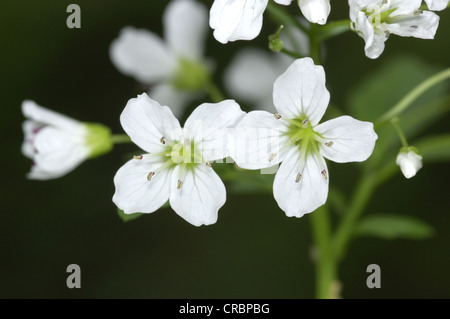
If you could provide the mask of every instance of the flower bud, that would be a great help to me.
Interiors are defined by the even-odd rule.
[[[400,151],[396,159],[396,164],[399,165],[402,172],[404,176],[409,179],[417,174],[416,173],[422,168],[422,157],[419,153],[417,149],[413,147],[403,147]]]

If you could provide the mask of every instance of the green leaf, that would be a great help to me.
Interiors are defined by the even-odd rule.
[[[441,135],[435,136],[425,138],[413,144],[419,151],[423,158],[424,163],[437,162],[443,162],[450,161],[450,134],[445,134]]]
[[[433,228],[424,222],[416,218],[410,216],[406,216],[389,214],[376,214],[362,219],[356,228],[355,233],[358,236],[363,236],[376,237],[384,239],[390,239],[390,240],[399,238],[420,240],[428,238],[432,236],[434,232]]]
[[[120,218],[125,222],[127,222],[135,219],[143,215],[143,213],[137,213],[129,214],[125,214],[123,210],[117,209],[117,212]]]
[[[423,61],[416,57],[411,55],[400,55],[387,60],[375,71],[370,73],[352,90],[347,100],[352,116],[359,119],[373,122],[386,112],[419,84],[426,79],[440,71],[440,68]],[[442,83],[430,89],[417,99],[408,109],[408,111],[412,110],[418,107],[422,107],[428,102],[445,95],[447,90],[447,83]]]

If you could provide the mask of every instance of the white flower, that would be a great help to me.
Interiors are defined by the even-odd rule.
[[[208,13],[206,7],[202,4],[192,0],[177,0],[169,3],[163,14],[164,40],[154,33],[143,29],[136,29],[132,27],[123,28],[118,38],[110,45],[110,57],[114,65],[123,73],[145,84],[153,85],[149,92],[149,96],[165,105],[170,105],[174,113],[181,117],[186,105],[195,98],[204,89],[209,80],[209,71],[203,56],[204,48],[208,27]]]
[[[33,165],[30,172],[27,177],[31,179],[46,180],[60,177],[68,173],[74,169],[86,159],[98,156],[109,151],[112,147],[109,129],[99,124],[82,123],[63,115],[44,108],[31,101],[27,100],[22,103],[22,112],[27,119],[23,124],[24,138],[24,142],[22,146],[22,153],[33,160]]]
[[[259,169],[266,168],[282,163],[274,179],[274,196],[281,209],[289,216],[300,217],[315,210],[327,201],[329,176],[324,158],[340,163],[366,160],[372,153],[377,137],[372,123],[359,121],[349,116],[343,116],[318,124],[327,109],[330,96],[325,85],[325,74],[322,66],[315,66],[311,58],[297,59],[274,83],[273,96],[277,113],[273,114],[263,111],[249,112],[237,126],[233,141],[230,145],[231,158],[244,169]]]
[[[449,1],[450,0],[425,0],[426,3],[429,9],[429,10],[438,11],[444,10],[448,5]]]
[[[399,165],[402,172],[405,177],[409,179],[415,176],[418,171],[422,168],[422,156],[418,154],[417,150],[411,148],[401,149],[396,159],[396,164]]]
[[[349,0],[351,25],[354,30],[364,39],[366,56],[373,59],[379,57],[384,50],[385,42],[391,34],[408,37],[413,37],[425,39],[433,39],[439,24],[439,16],[432,12],[419,10],[422,0]]]
[[[230,41],[243,40],[252,40],[258,36],[262,28],[263,14],[268,4],[268,0],[215,0],[210,11],[210,18],[209,23],[211,28],[214,29],[214,36],[216,40],[224,44]],[[290,4],[291,0],[274,0],[276,3],[286,5]]]
[[[331,10],[330,0],[299,0],[299,6],[302,13],[308,21],[322,25],[326,23]]]
[[[227,130],[235,125],[245,114],[234,100],[228,100],[215,104],[202,104],[195,109],[186,121],[183,129],[168,107],[163,106],[144,94],[129,100],[120,118],[122,126],[133,142],[147,153],[136,156],[121,167],[113,178],[116,189],[113,199],[114,203],[127,214],[138,212],[143,213],[153,213],[169,200],[171,206],[176,213],[190,223],[196,226],[214,224],[217,220],[218,210],[225,203],[226,193],[224,185],[211,166],[211,162],[228,156]]]
[[[244,101],[250,104],[254,107],[257,106],[261,109],[271,112],[275,111],[273,103],[272,92],[274,80],[281,75],[294,60],[294,58],[284,54],[270,52],[254,47],[247,47],[238,52],[227,67],[224,74],[224,84],[227,90],[235,99]],[[281,33],[280,39],[282,40],[284,48],[304,56],[308,55],[309,51],[309,40],[307,35],[299,29],[295,27],[285,27]],[[304,24],[307,29],[309,26],[303,19],[299,22]]]

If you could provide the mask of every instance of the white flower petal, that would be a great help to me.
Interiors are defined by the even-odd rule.
[[[307,155],[304,167],[300,162],[300,153],[296,148],[292,148],[287,156],[282,163],[275,177],[273,188],[275,198],[280,208],[285,212],[288,217],[300,217],[315,210],[326,202],[328,191],[328,185],[329,181],[326,164],[322,157],[311,154]],[[326,178],[321,174],[324,169]]]
[[[367,18],[364,12],[358,12],[355,24],[355,28],[359,31],[365,42],[365,52],[366,56],[372,59],[376,59],[381,55],[384,50],[385,46],[384,42],[388,39],[385,33],[380,31],[375,32],[374,28]]]
[[[283,134],[286,128],[281,119],[276,119],[274,115],[264,111],[252,111],[247,114],[237,126],[230,138],[230,155],[237,165],[246,169],[259,169],[271,167],[281,162],[284,158],[286,151],[283,147],[287,142],[287,138]]]
[[[224,158],[229,156],[227,136],[229,129],[234,128],[238,122],[242,119],[245,114],[234,100],[226,100],[219,103],[204,103],[197,107],[191,114],[184,125],[184,129],[193,140],[195,146],[199,146],[202,151],[202,156],[204,161],[210,161]]]
[[[79,133],[84,131],[84,125],[80,122],[62,114],[52,111],[39,105],[33,101],[25,100],[22,104],[22,112],[25,117],[42,124],[50,125],[70,132]]]
[[[162,106],[157,102],[149,98],[147,94],[144,93],[135,98],[130,99],[127,104],[120,117],[120,121],[124,130],[130,137],[133,142],[141,148],[150,153],[154,153],[162,151],[163,145],[161,141],[162,136],[171,141],[176,140],[181,130],[180,124],[171,112],[170,108],[166,106]]]
[[[389,6],[390,4],[390,8],[396,8],[396,9],[390,16],[392,17],[398,15],[411,14],[413,11],[418,10],[421,5],[422,1],[423,0],[391,0]]]
[[[330,0],[300,0],[299,5],[302,13],[308,21],[322,25],[326,23],[331,10]]]
[[[282,55],[267,52],[263,50],[254,48],[245,48],[237,53],[226,70],[224,80],[225,85],[230,94],[238,100],[242,100],[251,103],[259,108],[274,112],[276,111],[273,105],[273,84],[276,78],[282,74],[293,60],[289,58],[287,59]]]
[[[162,83],[156,85],[152,87],[148,94],[151,99],[158,101],[161,105],[168,106],[174,114],[176,118],[181,118],[185,111],[187,105],[197,97],[195,93],[188,91],[183,90],[179,90],[169,83]]]
[[[214,31],[214,36],[216,40],[224,44],[229,41],[244,40],[252,40],[259,34],[262,27],[263,13],[269,0],[215,0],[210,11],[210,26]]]
[[[22,126],[24,134],[24,141],[22,145],[22,154],[27,157],[29,158],[33,158],[34,154],[35,154],[34,141],[35,136],[38,131],[43,128],[43,124],[33,121],[29,120],[25,120]]]
[[[283,5],[290,5],[292,1],[293,0],[273,0],[277,3]]]
[[[321,134],[324,140],[319,147],[321,154],[326,158],[338,163],[353,162],[359,162],[364,161],[372,154],[376,141],[378,137],[373,128],[373,124],[369,122],[363,122],[355,119],[349,116],[341,116],[318,125],[314,129],[317,133]]]
[[[178,0],[170,2],[164,12],[163,21],[165,38],[169,45],[178,55],[195,60],[199,60],[202,56],[203,50],[208,28],[208,12],[205,6],[197,1],[187,0]]]
[[[435,11],[439,11],[443,10],[448,6],[449,0],[425,0],[429,9]]]
[[[172,175],[171,181],[170,198],[170,204],[173,210],[180,216],[193,225],[197,226],[214,224],[218,218],[218,211],[224,204],[226,200],[226,192],[225,187],[219,176],[215,173],[213,169],[203,164],[199,164],[193,169],[189,169],[183,173],[180,172],[180,164],[176,167]],[[178,182],[182,180],[182,185]]]
[[[48,178],[56,178],[66,174],[74,169],[89,156],[89,150],[85,144],[85,137],[82,135],[78,135],[52,127],[48,126],[39,131],[36,135],[34,141],[35,155],[34,153],[33,159],[37,168],[34,169],[37,171],[42,171],[46,173]],[[28,177],[33,178],[33,173]]]
[[[412,151],[407,151],[409,152],[403,152],[399,153],[396,159],[396,164],[399,165],[404,176],[409,179],[410,178],[414,177],[418,171],[422,168],[422,156],[417,154],[416,153]]]
[[[135,79],[144,83],[151,83],[163,79],[169,78],[175,70],[177,61],[174,54],[162,40],[160,37],[153,33],[143,29],[138,29],[131,27],[126,27],[121,30],[119,37],[113,41],[110,47],[110,57],[112,62],[123,74],[134,77]]]
[[[284,74],[277,78],[274,84],[274,89],[273,94],[275,107],[280,115],[289,118],[298,118],[305,114],[313,126],[319,122],[326,110],[330,99],[330,95],[325,85],[325,73],[322,66],[316,66],[311,58],[304,58],[294,61]]]
[[[393,23],[389,24],[388,30],[392,33],[400,36],[409,37],[414,37],[424,39],[433,39],[437,30],[439,23],[439,16],[432,12],[428,11],[422,11],[422,13],[417,15],[412,14],[395,19]]]
[[[113,196],[113,201],[117,207],[123,210],[125,214],[137,213],[151,213],[157,210],[168,201],[170,189],[170,181],[172,170],[168,169],[163,169],[158,171],[163,164],[160,157],[145,156],[140,160],[132,159],[123,165],[117,172],[114,177],[115,192]],[[149,174],[152,173],[156,173],[149,179]]]

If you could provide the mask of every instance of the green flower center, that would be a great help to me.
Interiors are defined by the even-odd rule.
[[[319,155],[319,140],[324,138],[315,131],[311,123],[306,116],[302,116],[296,119],[287,119],[289,124],[288,129],[285,133],[289,141],[289,145],[294,145],[299,148],[300,152],[305,155],[311,152],[316,153],[314,154]]]

